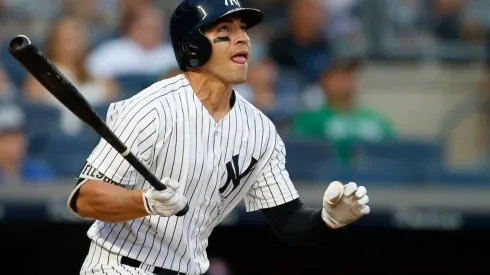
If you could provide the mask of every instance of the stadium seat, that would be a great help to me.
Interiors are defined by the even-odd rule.
[[[377,184],[396,187],[402,185],[407,184],[408,182],[404,167],[397,164],[388,159],[376,159],[378,160],[373,160],[367,165],[360,167],[336,164],[329,162],[320,162],[312,164],[311,180],[315,182],[330,182],[336,180],[343,182],[349,182],[351,181],[364,184],[368,183],[369,185]]]
[[[312,163],[329,163],[335,161],[333,150],[329,143],[324,140],[297,138],[290,137],[283,139],[286,147],[286,167],[290,175],[293,180],[307,180],[311,177]]]
[[[2,222],[9,221],[13,221],[30,220],[28,219],[37,220],[42,220],[48,216],[48,210],[46,204],[37,202],[28,202],[25,201],[21,202],[10,202],[2,204]]]
[[[95,138],[95,135],[91,137],[84,134],[73,136],[69,136],[61,134],[50,136],[43,151],[43,159],[49,163],[55,169],[56,173],[62,177],[75,177],[80,170],[86,159],[90,154],[98,142]]]
[[[136,74],[132,74],[130,75],[126,75],[116,76],[115,80],[119,87],[121,92],[121,98],[126,99],[131,97],[135,95],[149,86],[156,80],[156,77],[144,75]]]
[[[354,159],[354,164],[358,167],[369,166],[369,163],[379,159],[389,160],[388,164],[390,163],[397,166],[402,167],[407,181],[416,182],[425,182],[434,180],[437,173],[443,164],[443,150],[442,146],[434,142],[419,140],[392,140],[394,141],[372,142],[361,142],[355,145],[353,149]]]
[[[15,88],[20,89],[27,75],[27,71],[10,55],[8,48],[8,43],[0,45],[0,63],[15,87]]]
[[[471,185],[473,186],[484,185],[488,186],[490,183],[490,172],[486,171],[476,170],[472,170],[448,169],[442,169],[438,171],[434,185],[439,186],[466,186]]]
[[[97,105],[93,105],[93,108],[100,117],[105,121],[106,121],[107,113],[109,105],[110,104],[95,104]]]
[[[308,160],[308,162],[312,162],[329,160],[333,160],[334,156],[333,148],[329,143],[322,139],[310,139],[289,137],[283,140],[285,144],[286,148],[286,158],[296,158]]]
[[[25,133],[29,143],[28,154],[35,155],[40,152],[44,146],[49,136],[60,132],[60,111],[56,108],[34,103],[22,102],[21,105],[25,115],[24,133]]]
[[[35,103],[26,102],[22,102],[21,105],[26,117],[25,126],[27,132],[38,133],[51,133],[59,131],[60,123],[60,112],[58,108],[53,107]]]

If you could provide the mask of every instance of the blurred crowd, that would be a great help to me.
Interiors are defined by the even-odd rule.
[[[374,108],[359,103],[359,74],[365,64],[374,61],[407,61],[434,60],[447,63],[484,62],[490,43],[490,1],[482,0],[242,0],[265,12],[265,23],[250,32],[253,46],[248,82],[236,87],[237,91],[265,113],[275,122],[282,135],[293,140],[310,140],[330,145],[330,157],[337,164],[349,165],[353,163],[353,144],[361,142],[388,142],[399,139],[397,126],[390,117]],[[108,103],[130,97],[154,82],[179,73],[168,35],[168,18],[179,0],[36,0],[0,0],[0,182],[19,180],[29,182],[48,182],[61,177],[74,177],[84,160],[98,141],[97,136],[65,108],[18,64],[8,53],[7,46],[10,39],[17,34],[26,34],[74,84],[104,118]],[[307,154],[306,147],[300,147],[300,153]],[[314,160],[313,155],[306,155],[309,162]],[[490,80],[487,87],[481,90],[490,92]],[[294,155],[294,143],[290,152]]]

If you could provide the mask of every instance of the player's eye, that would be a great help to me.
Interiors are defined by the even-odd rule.
[[[225,26],[221,26],[219,29],[219,32],[228,32],[229,30],[228,26],[224,25]]]
[[[242,24],[241,27],[242,30],[246,31],[247,30],[247,26],[244,24]]]

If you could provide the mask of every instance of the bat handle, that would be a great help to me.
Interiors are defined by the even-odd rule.
[[[144,178],[148,181],[149,181],[152,186],[157,190],[161,191],[166,189],[168,187],[165,185],[151,173],[149,173],[147,178]],[[189,208],[188,202],[185,207],[179,212],[175,215],[179,217],[182,216],[183,216],[188,212]]]
[[[168,187],[164,184],[139,161],[130,151],[126,156],[123,152],[123,157],[147,180],[155,189],[160,191],[164,190]],[[181,216],[185,215],[188,211],[189,210],[189,206],[190,205],[186,204],[185,208],[176,214],[176,216]],[[123,151],[127,152],[127,149]]]

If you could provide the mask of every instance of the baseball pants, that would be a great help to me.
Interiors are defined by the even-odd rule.
[[[132,260],[122,256],[117,255],[99,247],[92,241],[89,251],[81,268],[80,275],[156,275],[184,275],[186,274],[164,269],[145,264],[137,263]],[[93,257],[94,253],[98,257]]]

